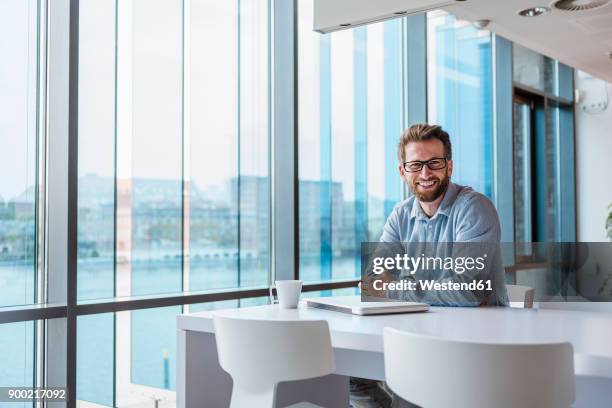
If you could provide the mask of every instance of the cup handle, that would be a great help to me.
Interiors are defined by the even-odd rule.
[[[274,297],[273,290],[275,287],[274,286],[270,286],[269,289],[269,297],[270,303],[271,305],[278,304],[278,296]]]

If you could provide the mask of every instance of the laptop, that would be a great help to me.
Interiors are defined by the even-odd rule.
[[[340,312],[358,315],[372,315],[400,313],[419,312],[429,311],[429,306],[424,303],[386,300],[380,301],[369,301],[365,302],[361,300],[361,296],[335,296],[331,297],[308,298],[303,300],[307,307],[311,307]],[[377,300],[380,298],[372,298]]]

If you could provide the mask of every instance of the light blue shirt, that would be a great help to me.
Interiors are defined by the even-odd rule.
[[[440,282],[468,282],[472,280],[490,280],[492,290],[480,291],[466,291],[446,290],[419,292],[421,291],[403,291],[389,292],[388,296],[405,300],[425,302],[434,305],[457,306],[477,306],[484,303],[491,305],[508,305],[500,246],[501,230],[497,211],[488,198],[469,187],[461,186],[451,182],[436,213],[430,219],[423,211],[418,201],[412,196],[396,205],[386,222],[380,242],[402,242],[406,250],[414,254],[416,243],[480,243],[493,249],[488,257],[483,271],[471,271],[458,274],[451,270],[419,271],[412,277],[416,279],[434,279]],[[480,244],[459,245],[463,248],[477,248]]]

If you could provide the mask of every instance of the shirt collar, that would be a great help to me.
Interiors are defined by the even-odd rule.
[[[413,202],[411,211],[410,218],[417,218],[417,220],[422,220],[434,219],[440,214],[448,217],[450,210],[456,199],[458,194],[458,188],[456,184],[449,182],[449,185],[446,191],[443,199],[436,213],[433,217],[429,218],[424,212],[421,207],[419,202],[416,198]]]

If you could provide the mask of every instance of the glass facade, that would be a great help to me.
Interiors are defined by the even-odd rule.
[[[260,285],[266,285],[268,281],[270,219],[269,184],[269,100],[268,1],[239,1],[235,2],[191,1],[189,5],[189,15],[186,44],[188,50],[187,75],[189,85],[186,99],[188,116],[185,121],[188,147],[186,153],[188,175],[186,179],[189,201],[185,209],[188,214],[189,290],[198,290]]]
[[[81,2],[80,8],[79,75],[79,138],[78,233],[78,296],[81,300],[110,297],[114,296],[115,233],[115,161],[116,141],[115,137],[116,119],[116,75],[115,56],[116,47],[115,28],[116,2],[110,1],[85,0]]]
[[[80,4],[79,109],[79,142],[78,297],[82,300],[267,285],[269,278],[270,224],[269,149],[269,3],[264,0],[243,2],[136,0],[118,2],[85,0]],[[106,406],[130,404],[133,400],[148,400],[158,390],[175,389],[175,317],[183,311],[180,305],[175,307],[79,317],[77,399]]]
[[[278,85],[272,63],[277,56],[272,42],[274,6],[272,0],[80,0],[77,298],[79,304],[132,296],[148,296],[159,300],[157,295],[268,286],[271,274],[272,210],[284,200],[271,192],[274,111],[273,90]],[[377,241],[390,211],[405,195],[396,157],[398,137],[409,124],[407,100],[416,99],[427,105],[428,121],[442,125],[451,134],[455,162],[453,180],[493,196],[493,116],[506,113],[493,112],[492,36],[442,11],[419,16],[426,22],[426,58],[410,59],[411,19],[404,17],[324,35],[313,32],[313,0],[298,0],[297,7],[297,77],[297,97],[291,111],[297,118],[297,224],[299,277],[307,283],[359,278],[360,242]],[[53,278],[40,262],[45,240],[37,233],[43,211],[45,164],[43,91],[41,53],[46,52],[43,8],[58,3],[30,0],[0,1],[1,38],[0,59],[0,173],[16,175],[0,178],[0,308],[45,300],[40,279]],[[179,313],[267,304],[268,296],[191,305],[183,305],[77,316],[77,398],[82,406],[174,406],[176,383],[176,317]],[[540,197],[549,220],[567,198],[559,188],[562,171],[560,150],[573,139],[559,131],[574,113],[566,106],[552,104],[540,122],[548,130],[537,143],[527,137],[527,119],[515,122],[514,169],[516,201],[524,206],[515,212],[521,239],[530,240],[531,207]],[[46,373],[40,347],[53,344],[52,338],[43,336],[37,321],[0,324],[0,386],[39,384]],[[515,47],[515,82],[557,94],[556,62]],[[407,83],[418,60],[427,72],[427,94],[412,95]],[[356,288],[307,292],[304,297],[357,294]],[[543,193],[532,194],[532,176],[546,173]],[[557,238],[561,226],[547,221],[546,233]],[[538,79],[528,83],[533,64],[538,66]],[[538,169],[527,160],[534,155],[541,155]],[[66,366],[65,354],[59,354],[61,368]],[[515,119],[525,113],[515,106]],[[573,149],[562,160],[572,161]]]
[[[402,111],[403,85],[402,37],[405,33],[405,19],[398,19],[324,35],[312,31],[312,1],[299,1],[298,6],[298,148],[299,188],[299,240],[300,278],[305,281],[333,280],[356,277],[360,274],[359,259],[360,242],[378,240],[387,216],[402,196],[401,181],[398,175],[396,152],[397,141],[403,127]]]
[[[451,139],[453,154],[453,182],[466,185],[491,198],[493,173],[492,156],[493,113],[492,108],[492,66],[491,35],[488,31],[478,30],[469,22],[457,20],[454,16],[441,11],[428,13],[427,43],[428,107],[428,122],[441,125],[448,133]]]
[[[513,44],[513,78],[515,83],[555,95],[559,95],[559,84],[558,63],[554,60],[518,44]]]
[[[36,263],[36,214],[38,184],[37,179],[37,161],[39,122],[39,83],[38,79],[40,64],[38,57],[39,42],[38,23],[39,13],[37,1],[9,0],[0,3],[0,26],[3,40],[0,40],[0,54],[3,58],[0,67],[0,175],[0,258],[0,307],[35,303]]]
[[[39,119],[41,99],[39,93],[41,86],[39,79],[41,64],[38,52],[42,41],[38,24],[40,16],[39,2],[32,0],[8,0],[0,2],[0,203],[0,307],[32,304],[37,302],[38,238],[37,233],[39,185],[38,178],[39,164],[38,158],[41,125]],[[0,324],[0,387],[19,385],[28,386],[33,384],[36,375],[35,352],[35,321]],[[0,407],[26,407],[27,403],[14,403],[0,402]]]
[[[531,162],[532,148],[531,144],[532,126],[532,113],[529,105],[525,103],[520,103],[514,102],[514,109],[514,205],[515,219],[514,232],[516,241],[528,243],[533,241],[532,186],[532,173]]]
[[[135,1],[86,1],[81,5],[80,106],[79,195],[79,298],[83,300],[116,296],[142,295],[267,284],[269,259],[269,156],[268,3],[264,1],[226,3],[218,8],[215,2]]]
[[[15,322],[17,323],[0,324],[0,387],[23,386],[31,386],[34,384],[35,366],[34,322]],[[0,402],[0,407],[4,408],[19,407],[25,407],[29,405],[25,402],[21,403],[7,402]]]
[[[572,109],[573,94],[568,87],[571,82],[567,67],[557,61],[513,43],[514,98],[515,102],[514,129],[514,161],[515,171],[521,166],[526,169],[521,179],[531,187],[528,195],[517,188],[522,181],[515,177],[515,213],[515,237],[516,241],[554,242],[575,240],[575,225],[574,218],[575,198],[572,189],[562,189],[564,165],[573,173],[573,139],[565,136],[573,134],[573,117],[564,113]],[[527,237],[523,230],[521,214],[531,213],[529,229],[533,232]],[[528,120],[529,134],[521,134],[521,122]],[[528,115],[528,119],[516,112],[517,102]],[[563,213],[570,220],[569,224],[563,220]],[[570,159],[563,152],[571,152]],[[562,154],[565,162],[562,167]],[[565,209],[561,209],[563,201]]]

